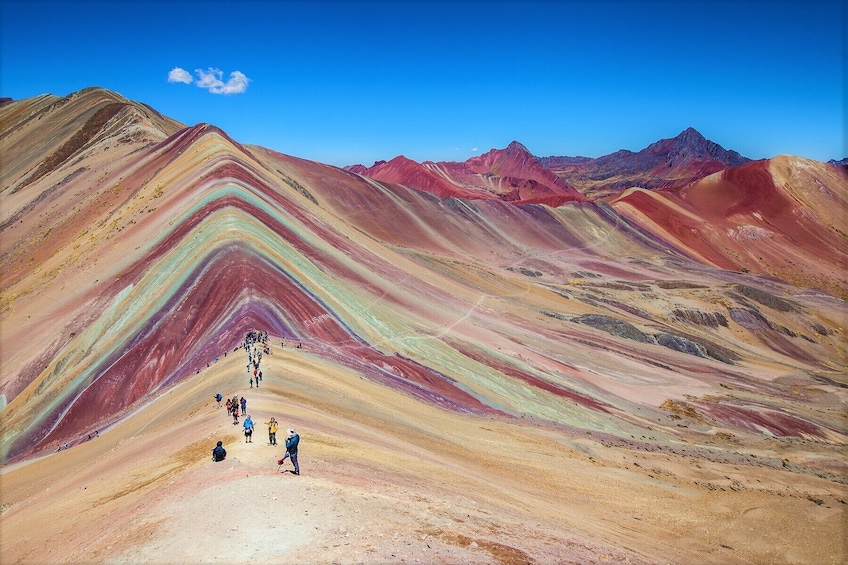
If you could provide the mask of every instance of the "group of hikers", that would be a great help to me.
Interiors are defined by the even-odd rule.
[[[232,399],[228,398],[226,402],[227,414],[233,416],[233,425],[239,425],[239,417],[240,413],[246,415],[246,410],[247,400],[243,397],[239,398],[236,394]],[[218,392],[215,396],[219,409],[221,406],[221,402],[223,398],[221,394]]]
[[[300,475],[298,460],[298,446],[300,438],[295,429],[290,428],[285,443],[286,451],[282,458],[277,460],[279,470],[288,458],[294,466],[293,474]],[[223,461],[226,457],[226,450],[223,446],[223,442],[219,440],[216,445],[212,450],[212,460],[216,462]],[[272,417],[269,423],[269,445],[277,446],[275,437],[277,425],[276,420]],[[249,415],[245,421],[245,431],[246,443],[252,443],[252,422]],[[247,422],[251,422],[251,427],[247,428]]]
[[[99,436],[99,430],[94,430],[92,433],[88,433],[86,437],[80,437],[75,440],[59,444],[58,443],[55,451],[57,452],[68,449],[73,445],[76,445],[85,441],[90,440]]]
[[[271,353],[268,344],[268,336],[267,332],[261,331],[251,331],[246,334],[242,346],[248,354],[248,361],[246,366],[249,377],[250,388],[253,388],[255,382],[257,389],[264,376],[263,375],[260,366],[263,354],[267,355]]]
[[[253,375],[249,380],[252,389],[255,377],[257,388],[262,378],[262,372],[258,369],[263,354],[271,354],[267,344],[268,336],[267,332],[252,331],[247,333],[242,346],[248,354],[248,373],[253,366]],[[254,423],[251,416],[246,412],[247,400],[243,397],[236,395],[226,401],[227,412],[233,416],[233,425],[239,425],[239,412],[246,417],[242,423],[245,437],[245,443],[252,443],[252,437],[254,429]],[[290,428],[285,442],[286,452],[277,462],[279,470],[288,458],[294,466],[294,475],[300,475],[297,456],[300,437],[294,429]],[[268,445],[277,446],[276,434],[280,425],[272,416],[266,424],[268,427],[269,441]],[[222,441],[218,441],[216,446],[212,451],[212,460],[217,462],[225,460],[226,452]],[[220,407],[223,396],[217,392],[215,399]]]

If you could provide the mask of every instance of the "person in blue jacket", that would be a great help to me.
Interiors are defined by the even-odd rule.
[[[254,427],[252,419],[250,415],[247,416],[243,423],[245,437],[246,443],[252,442],[252,435]]]
[[[222,445],[222,441],[218,440],[216,447],[212,451],[212,460],[216,462],[223,461],[226,457],[226,451]]]
[[[290,457],[295,469],[294,470],[294,475],[300,475],[297,455],[299,440],[299,436],[293,428],[289,430],[289,434],[286,440],[286,453],[282,459],[278,460],[278,464],[282,465],[286,459]]]

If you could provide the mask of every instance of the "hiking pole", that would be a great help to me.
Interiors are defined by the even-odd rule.
[[[287,457],[288,457],[288,452],[286,452],[286,454],[281,458],[283,459],[278,460],[278,473],[285,462]]]

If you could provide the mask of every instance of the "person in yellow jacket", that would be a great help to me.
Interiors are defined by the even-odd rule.
[[[268,427],[269,437],[269,445],[277,445],[276,437],[276,433],[278,429],[278,423],[273,416],[270,421],[265,423]]]

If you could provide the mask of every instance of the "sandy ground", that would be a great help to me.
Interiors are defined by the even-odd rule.
[[[245,387],[241,355],[232,355],[160,396],[90,441],[46,457],[6,466],[2,472],[2,519],[0,559],[3,563],[540,563],[844,563],[846,556],[846,486],[817,477],[762,467],[740,459],[720,462],[661,451],[635,450],[528,421],[454,414],[434,408],[372,383],[305,351],[284,350],[263,361],[266,377],[260,389]],[[300,477],[277,467],[283,448],[268,445],[265,423],[273,414],[281,423],[281,432],[293,425],[301,435]],[[245,443],[241,429],[211,397],[216,392],[244,395],[258,428],[253,443]],[[213,464],[209,453],[219,438],[228,450],[227,461]]]

